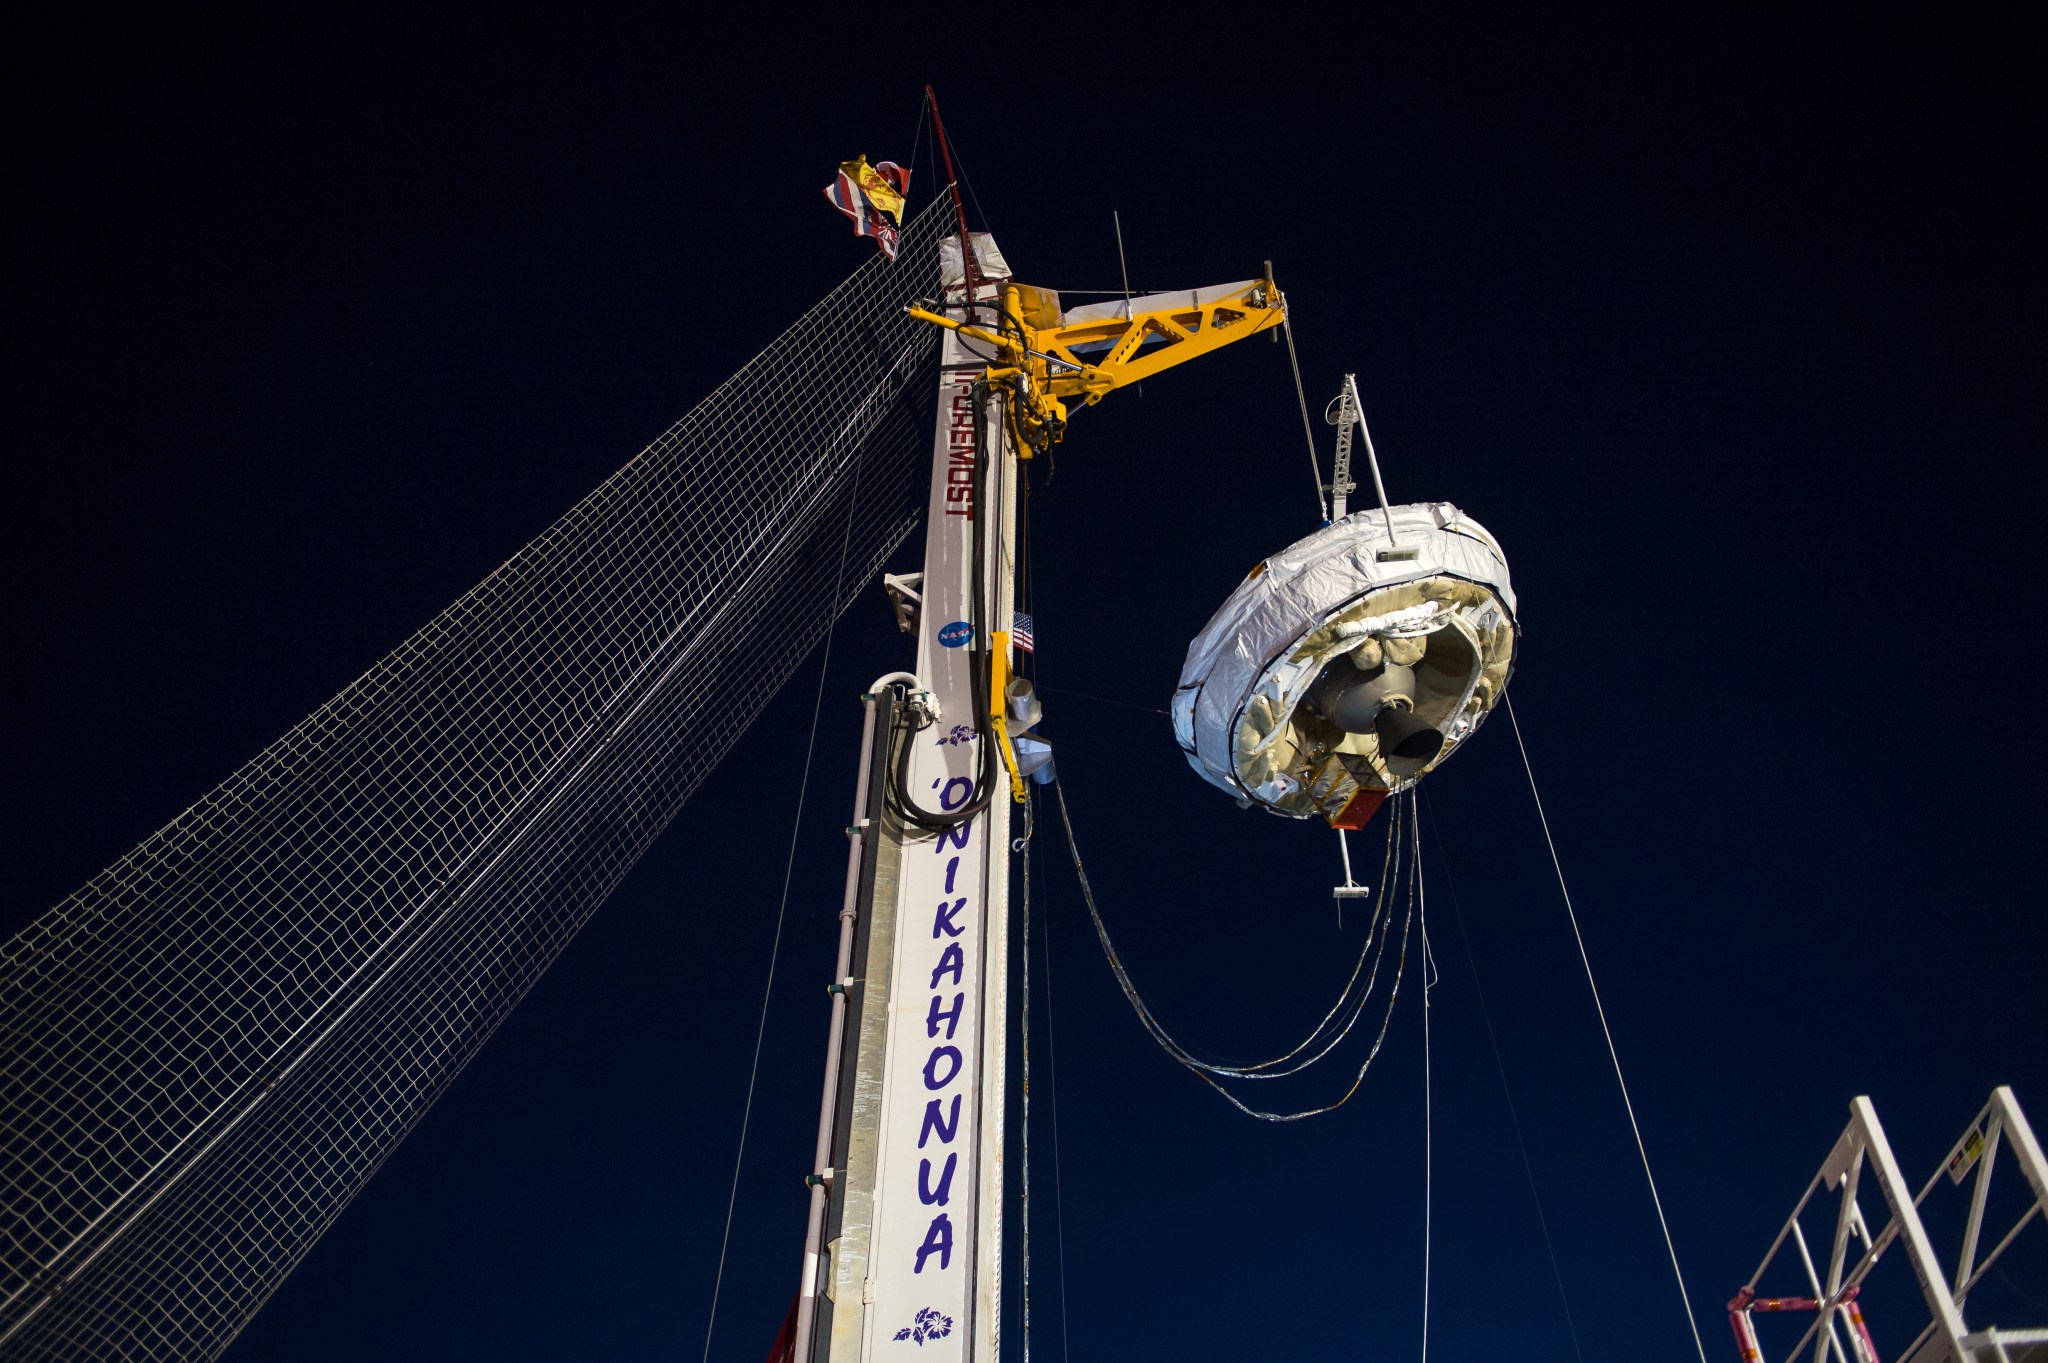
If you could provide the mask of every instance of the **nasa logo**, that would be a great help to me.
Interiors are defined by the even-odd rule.
[[[942,627],[937,636],[942,646],[949,648],[958,648],[968,643],[974,635],[973,625],[964,621],[956,621]]]

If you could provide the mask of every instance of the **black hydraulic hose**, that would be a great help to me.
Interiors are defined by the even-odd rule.
[[[986,568],[982,542],[983,519],[989,512],[986,495],[988,465],[986,404],[991,390],[986,378],[978,379],[970,391],[974,420],[974,473],[970,549],[974,567],[969,608],[970,644],[982,644],[972,655],[970,690],[977,700],[990,694],[989,649],[992,640],[983,627]],[[996,739],[988,731],[989,716],[976,715],[981,762],[976,795],[959,809],[935,812],[920,805],[909,789],[909,770],[915,735],[924,726],[913,723],[902,741],[895,768],[893,802],[905,821],[939,832],[956,827],[987,808],[995,790],[997,771]]]
[[[965,822],[986,809],[992,799],[997,775],[993,742],[986,737],[982,739],[982,762],[977,782],[978,794],[959,809],[948,811],[928,810],[917,803],[909,788],[909,770],[911,754],[917,734],[924,728],[913,719],[900,726],[901,738],[895,766],[891,802],[896,811],[905,821],[933,831],[945,831]]]
[[[1028,349],[1030,332],[1021,317],[1011,309],[1006,301],[999,298],[987,303],[964,303],[959,306],[971,315],[974,309],[992,307],[1000,314],[997,329],[999,335],[1014,328],[1014,340],[1018,347]],[[1049,452],[1052,441],[1039,444],[1027,441],[1018,422],[1014,404],[1005,401],[1005,421],[1018,448]],[[946,311],[955,305],[932,300],[918,300],[917,305],[932,311]],[[998,356],[981,356],[967,346],[969,353],[994,362]],[[967,344],[962,337],[963,348]]]

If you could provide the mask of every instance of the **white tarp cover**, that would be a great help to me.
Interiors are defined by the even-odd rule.
[[[1317,764],[1335,752],[1349,754],[1370,771],[1356,784],[1399,789],[1437,766],[1478,727],[1505,689],[1516,642],[1515,601],[1504,556],[1488,531],[1447,502],[1392,507],[1393,538],[1379,506],[1359,511],[1265,559],[1234,592],[1191,644],[1171,708],[1177,740],[1197,773],[1227,792],[1293,818],[1334,812],[1328,789],[1311,790]],[[1444,748],[1423,771],[1397,780],[1380,764],[1375,737],[1337,733],[1297,706],[1327,664],[1346,653],[1413,663],[1439,631],[1451,631],[1437,656],[1458,659],[1447,690],[1416,710],[1445,732]]]
[[[1126,318],[1137,312],[1170,311],[1176,309],[1197,309],[1217,300],[1236,296],[1260,281],[1253,279],[1205,288],[1137,296],[1128,300],[1121,298],[1076,307],[1065,311],[1062,322],[1067,326],[1084,322]]]
[[[1011,270],[990,233],[974,232],[970,234],[973,245],[978,282],[1002,281],[1012,278]],[[949,288],[962,288],[965,282],[958,236],[943,237],[939,246],[939,260],[942,286]]]

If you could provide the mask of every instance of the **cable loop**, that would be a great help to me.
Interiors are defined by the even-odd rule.
[[[1202,1060],[1177,1041],[1159,1023],[1137,991],[1107,931],[1082,862],[1060,780],[1056,775],[1052,783],[1084,900],[1115,979],[1145,1029],[1165,1052],[1247,1115],[1270,1122],[1290,1122],[1325,1113],[1344,1105],[1357,1091],[1386,1038],[1405,969],[1410,936],[1416,915],[1416,890],[1420,869],[1412,793],[1393,801],[1382,880],[1383,892],[1368,924],[1364,949],[1338,1000],[1307,1037],[1284,1055],[1250,1065],[1232,1066]],[[1390,908],[1404,879],[1407,887],[1407,902],[1401,927],[1401,945],[1381,1025],[1371,1048],[1343,1096],[1325,1106],[1289,1113],[1262,1111],[1244,1103],[1217,1081],[1221,1079],[1274,1079],[1299,1073],[1324,1057],[1353,1031],[1374,991],[1394,925]],[[1395,858],[1396,844],[1403,847],[1403,857]],[[1352,996],[1362,974],[1364,985]],[[1296,1058],[1316,1047],[1304,1060]]]

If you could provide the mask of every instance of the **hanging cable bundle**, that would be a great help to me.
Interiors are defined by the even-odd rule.
[[[1246,1114],[1270,1122],[1290,1122],[1336,1110],[1354,1096],[1385,1041],[1405,970],[1420,878],[1419,825],[1413,799],[1396,800],[1388,826],[1379,900],[1367,926],[1360,954],[1335,1003],[1300,1042],[1279,1056],[1240,1066],[1201,1060],[1165,1030],[1137,990],[1108,931],[1081,858],[1063,788],[1057,778],[1052,782],[1083,898],[1114,977],[1144,1028],[1165,1052]],[[1325,1057],[1353,1032],[1373,997],[1394,926],[1394,903],[1401,902],[1400,945],[1378,1032],[1344,1094],[1325,1106],[1285,1113],[1261,1110],[1244,1103],[1218,1080],[1274,1079],[1298,1074]]]

